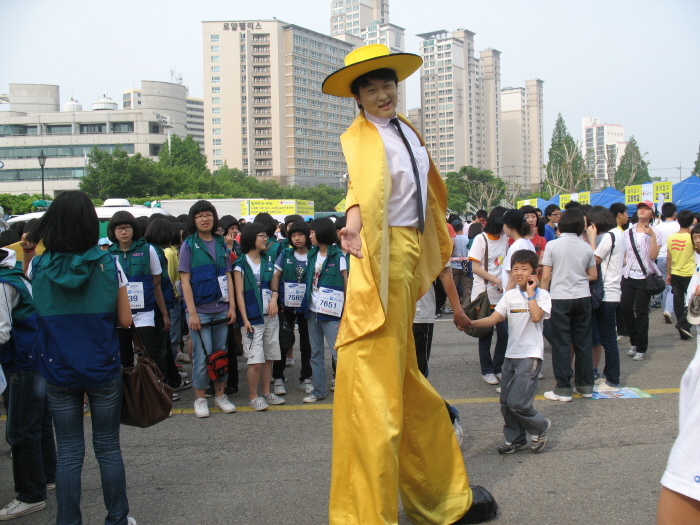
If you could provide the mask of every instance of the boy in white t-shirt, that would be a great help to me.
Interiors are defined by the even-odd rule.
[[[531,450],[536,453],[542,451],[546,444],[551,426],[551,422],[540,414],[533,406],[533,402],[543,359],[543,321],[551,315],[551,299],[548,291],[538,288],[539,282],[536,272],[538,265],[538,258],[534,251],[527,250],[518,250],[511,255],[511,274],[517,286],[506,292],[498,303],[493,314],[486,318],[470,322],[473,327],[490,327],[507,318],[509,331],[508,345],[502,370],[500,403],[504,422],[504,434],[507,441],[497,449],[500,454],[510,454],[528,447],[527,434],[531,436]]]

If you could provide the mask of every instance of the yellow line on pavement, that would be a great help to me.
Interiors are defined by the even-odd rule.
[[[321,404],[278,405],[269,407],[267,411],[284,411],[307,410],[329,410],[333,408],[333,403],[323,403]],[[457,405],[464,404],[494,403],[499,401],[499,397],[486,397],[484,398],[446,399],[446,401],[451,404]],[[654,396],[656,394],[676,394],[680,392],[680,388],[666,388],[664,389],[648,389],[643,391]],[[172,411],[172,415],[189,414],[195,413],[193,408],[175,408]],[[238,406],[236,412],[253,412],[254,410],[247,406]],[[209,412],[218,413],[222,412],[217,408],[212,407]],[[545,400],[544,396],[538,395],[534,400]],[[8,418],[2,414],[0,421],[4,421]],[[580,397],[576,393],[574,397]]]

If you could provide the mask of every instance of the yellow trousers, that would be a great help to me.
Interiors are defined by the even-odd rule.
[[[416,271],[420,250],[421,235],[413,228],[389,228],[390,248],[389,298],[385,323],[377,330],[354,342],[339,348],[333,411],[333,450],[329,521],[331,525],[380,525],[398,523],[398,492],[407,515],[416,524],[450,524],[462,517],[471,506],[472,496],[462,455],[456,439],[444,401],[418,370],[412,329],[419,278]],[[343,319],[344,322],[363,323],[361,319]],[[363,300],[350,294],[348,300]]]

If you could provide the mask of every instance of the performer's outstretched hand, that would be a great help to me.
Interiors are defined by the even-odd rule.
[[[340,230],[339,234],[342,247],[344,250],[358,258],[362,259],[363,255],[361,250],[362,246],[362,243],[359,231],[347,227],[345,227]]]

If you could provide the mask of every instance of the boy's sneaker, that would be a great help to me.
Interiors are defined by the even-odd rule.
[[[0,521],[11,520],[30,513],[44,509],[46,506],[46,501],[44,501],[33,503],[25,503],[15,499],[0,511]]]
[[[489,374],[482,375],[482,380],[487,383],[493,385],[499,384],[500,381],[498,379],[495,374],[491,373]]]
[[[286,358],[285,368],[286,367],[293,367],[295,363],[293,358]]]
[[[537,453],[543,450],[547,442],[548,438],[548,433],[550,430],[552,425],[550,420],[546,419],[546,425],[544,429],[539,436],[532,436],[531,438],[532,446],[530,447],[533,452]]]
[[[307,378],[307,379],[303,380],[300,385],[301,390],[305,392],[307,394],[311,394],[311,391],[312,393],[314,387],[311,379]]]
[[[284,395],[287,393],[285,388],[283,379],[279,378],[278,378],[274,380],[274,394],[279,395]]]
[[[520,450],[527,449],[528,445],[527,441],[524,441],[513,443],[507,441],[497,449],[499,454],[511,454],[516,452]]]
[[[672,316],[670,312],[666,311],[664,311],[663,314],[666,324],[672,324]]]
[[[594,392],[617,392],[620,390],[620,386],[610,385],[604,378],[601,383],[594,385]]]
[[[581,393],[574,387],[572,392],[582,396],[584,398],[592,398],[592,393],[587,394]]]
[[[635,346],[631,346],[627,353],[628,356],[634,357],[637,352],[637,347]]]
[[[215,397],[214,402],[216,407],[218,407],[222,412],[227,413],[232,413],[236,411],[235,405],[231,402],[225,394],[219,397]]]
[[[173,392],[172,395],[172,401],[175,402],[180,400],[181,398],[180,394],[177,392]]]
[[[268,407],[268,405],[263,397],[257,397],[254,399],[249,401],[249,404],[252,409],[258,411],[266,410]]]
[[[645,353],[636,352],[633,358],[633,360],[638,361],[644,360],[645,358]]]
[[[209,414],[208,404],[205,398],[200,398],[195,400],[194,405],[194,412],[197,417],[202,418],[209,417],[210,413]]]
[[[572,401],[572,397],[570,396],[562,396],[557,394],[553,391],[548,391],[544,393],[544,397],[549,400],[555,401],[568,402]]]
[[[128,517],[127,520],[127,525],[137,525],[137,524],[136,520],[132,517]]]
[[[265,401],[268,405],[280,405],[285,403],[285,399],[282,398],[272,393],[269,394],[263,397]]]
[[[678,326],[677,328],[680,334],[681,334],[681,338],[685,339],[689,339],[693,337],[692,334],[689,329],[687,329],[683,327]]]

